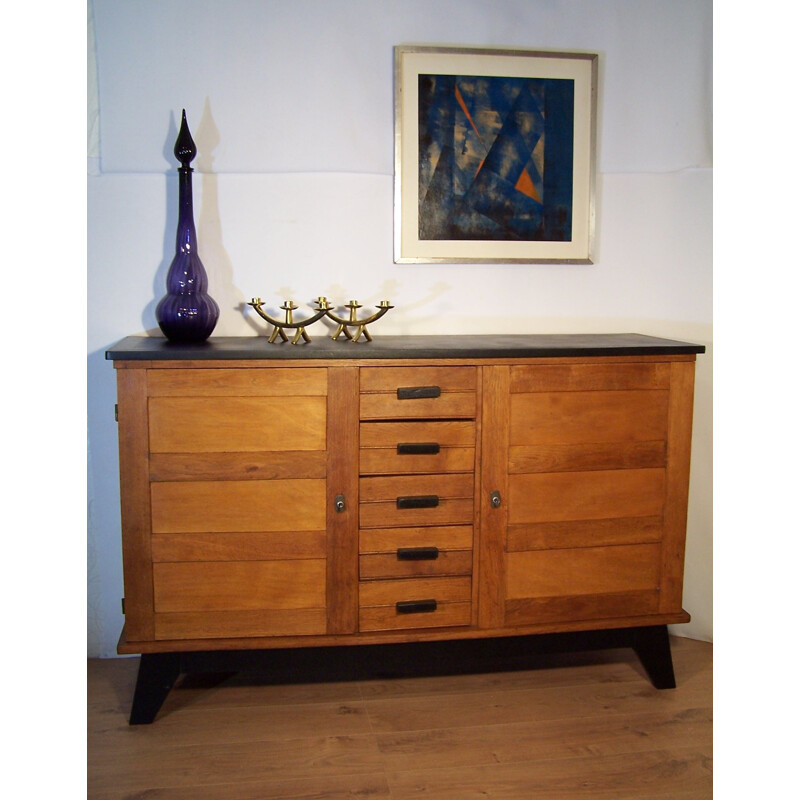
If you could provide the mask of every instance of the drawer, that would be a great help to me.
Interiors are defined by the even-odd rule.
[[[472,473],[455,474],[417,475],[361,478],[359,482],[360,502],[360,524],[362,528],[411,526],[473,524],[473,477]]]
[[[365,367],[360,370],[360,416],[362,420],[375,419],[472,418],[476,416],[477,404],[476,397],[477,367],[415,367],[403,368],[381,367]]]
[[[411,422],[362,422],[360,426],[360,474],[365,475],[424,473],[469,472],[474,471],[475,441],[475,423],[471,421],[415,421]]]
[[[359,589],[359,626],[361,631],[391,630],[469,625],[471,621],[471,577],[440,577],[436,578],[418,578],[361,582]]]
[[[396,528],[365,530],[360,533],[360,550],[359,567],[361,580],[388,578],[457,575],[470,575],[472,571],[472,549],[473,531],[472,526],[442,526],[422,528]]]

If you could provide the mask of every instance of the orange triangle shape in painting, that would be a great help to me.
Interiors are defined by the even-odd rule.
[[[542,201],[530,176],[527,170],[523,170],[519,177],[515,186],[516,190],[530,197],[541,204]]]

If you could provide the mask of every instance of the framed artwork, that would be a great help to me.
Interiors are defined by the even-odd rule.
[[[517,50],[395,46],[395,226],[394,259],[396,263],[591,263],[594,227],[597,55]]]

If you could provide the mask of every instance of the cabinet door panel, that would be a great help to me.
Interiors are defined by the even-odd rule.
[[[154,534],[152,538],[153,562],[188,562],[301,559],[326,558],[326,531],[294,531],[269,532],[261,531],[249,532]]]
[[[305,396],[321,396],[327,394],[327,370],[320,368],[284,368],[250,369],[226,368],[178,369],[163,368],[150,370],[148,377],[148,391],[150,396],[271,396],[282,397]]]
[[[661,541],[663,529],[663,516],[645,516],[608,519],[582,520],[509,525],[507,535],[507,550],[511,552],[516,551],[640,543]]]
[[[155,639],[160,640],[284,636],[317,635],[326,634],[326,609],[322,608],[296,609],[238,610],[234,612],[221,611],[173,612],[155,614]]]
[[[522,446],[510,445],[508,461],[509,473],[520,473],[615,469],[630,469],[666,466],[666,441],[642,441],[640,442],[624,442],[538,445]]]
[[[155,482],[170,481],[265,480],[299,478],[326,478],[327,452],[321,451],[281,451],[194,453],[150,453],[150,480]]]
[[[596,594],[574,595],[540,598],[522,598],[507,601],[505,607],[505,624],[509,626],[529,625],[559,621],[591,620],[621,618],[658,613],[659,607],[659,593],[656,589],[609,594]]]
[[[156,612],[187,611],[217,611],[308,608],[325,608],[325,561],[321,559],[292,561],[169,563],[158,563],[153,566],[155,607]]]
[[[625,391],[613,392],[597,391],[517,394],[511,394],[510,442],[516,445],[562,444],[632,441],[666,440],[669,402],[669,393],[665,391]]]
[[[325,490],[327,482],[321,480],[308,480],[185,482],[152,483],[151,487],[152,529],[154,533],[263,531],[326,530]]]
[[[510,389],[512,393],[534,392],[643,390],[668,389],[670,381],[670,365],[666,363],[639,363],[613,363],[515,366],[511,368]]]
[[[165,397],[151,399],[149,405],[150,435],[150,448],[153,453],[264,451],[312,451],[325,449],[326,415],[326,399],[322,397],[271,398],[267,397]]]
[[[507,559],[507,578],[506,595],[509,600],[529,598],[594,594],[608,594],[633,591],[652,590],[657,589],[660,563],[660,548],[656,543],[626,546],[546,550],[509,553]]]
[[[651,516],[661,515],[664,502],[665,472],[662,468],[661,469],[619,470],[513,475],[509,477],[509,524]]]

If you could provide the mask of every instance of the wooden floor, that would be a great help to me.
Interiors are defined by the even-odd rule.
[[[480,674],[274,685],[251,674],[187,676],[170,694],[153,725],[127,725],[138,658],[88,661],[88,799],[93,800],[261,800],[265,798],[331,800],[354,798],[377,800],[528,800],[534,798],[596,800],[711,798],[712,794],[712,644],[672,638],[677,690],[654,690],[631,650],[539,657],[537,668]]]

